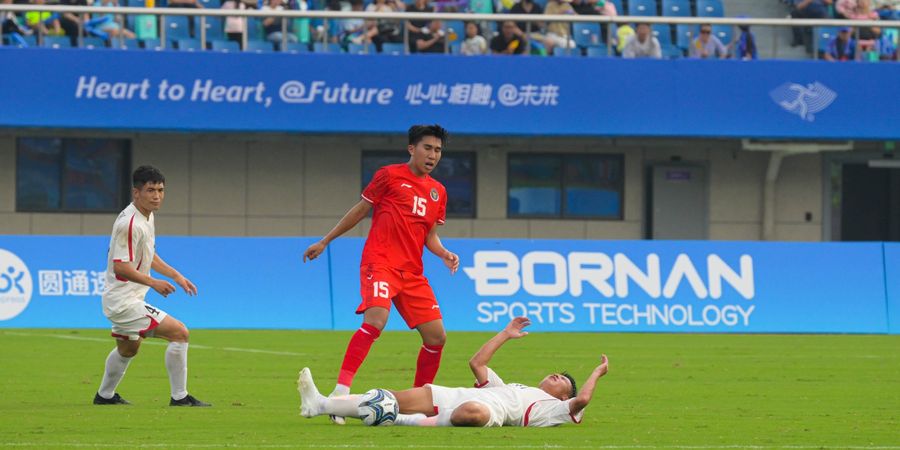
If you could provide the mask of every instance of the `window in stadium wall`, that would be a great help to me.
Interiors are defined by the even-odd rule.
[[[622,155],[597,154],[543,154],[513,153],[508,156],[508,218],[557,218],[621,220],[623,216],[623,198],[624,182],[623,171],[624,159]]]
[[[17,143],[16,182],[16,210],[20,212],[119,212],[130,200],[129,192],[130,146],[129,140],[111,139],[52,138],[18,138]]]
[[[445,186],[447,190],[447,217],[463,217],[470,218],[475,216],[475,192],[476,160],[474,152],[448,152],[443,154],[437,166],[431,175]],[[369,151],[362,154],[362,181],[361,190],[365,188],[379,168],[387,165],[407,162],[409,158],[407,153],[400,151]]]

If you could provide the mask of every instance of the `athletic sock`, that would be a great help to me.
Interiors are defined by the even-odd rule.
[[[363,323],[361,327],[354,333],[348,345],[338,378],[338,384],[350,387],[354,377],[373,344],[382,332],[370,324]]]
[[[420,387],[433,382],[439,368],[442,353],[443,345],[431,345],[423,344],[420,350],[417,361],[417,366],[414,383],[413,387]]]
[[[430,418],[420,413],[414,414],[398,414],[394,424],[401,426],[437,426],[436,417]]]
[[[180,400],[187,396],[186,384],[187,380],[187,360],[188,342],[170,342],[165,353],[165,364],[168,372],[171,388],[171,397],[175,400]]]
[[[114,396],[118,385],[123,377],[132,357],[124,357],[120,355],[116,347],[110,353],[106,361],[104,375],[98,393],[102,398],[109,399]]]
[[[350,388],[349,386],[338,383],[335,387],[333,391],[329,395],[329,397],[345,396],[350,394]]]
[[[362,400],[362,395],[345,395],[335,397],[321,398],[323,409],[322,413],[342,417],[351,417],[358,418],[359,414],[358,410],[359,404]]]

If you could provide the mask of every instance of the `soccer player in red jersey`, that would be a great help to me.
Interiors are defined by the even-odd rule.
[[[363,250],[360,273],[360,286],[362,301],[355,313],[363,315],[363,324],[350,339],[333,395],[348,395],[354,377],[374,342],[380,335],[387,321],[392,302],[409,327],[419,330],[423,342],[417,361],[414,388],[432,383],[438,370],[446,335],[439,307],[434,294],[423,273],[423,246],[441,259],[453,275],[459,267],[459,257],[442,245],[435,226],[444,224],[447,204],[446,189],[442,184],[429,176],[440,160],[443,146],[449,134],[439,125],[413,125],[408,132],[408,151],[411,159],[406,163],[386,166],[379,169],[363,192],[361,198],[323,239],[307,248],[304,253],[304,261],[317,258],[329,243],[354,227],[374,208],[371,228]],[[336,423],[343,423],[343,418],[333,418]]]

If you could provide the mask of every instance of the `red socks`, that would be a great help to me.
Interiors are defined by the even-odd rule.
[[[373,343],[380,336],[381,331],[369,324],[363,323],[361,327],[354,333],[348,345],[339,375],[337,383],[346,386],[351,386],[354,377],[362,363],[366,357]],[[438,354],[438,360],[441,355]]]
[[[420,387],[426,384],[433,383],[434,379],[439,368],[443,345],[422,345],[418,357],[414,385],[414,387]]]

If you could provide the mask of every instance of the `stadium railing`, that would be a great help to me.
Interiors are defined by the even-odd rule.
[[[688,28],[689,35],[694,26],[709,24],[714,27],[729,26],[812,27],[813,31],[853,27],[859,42],[859,27],[878,27],[891,30],[900,29],[900,20],[795,19],[787,18],[686,17],[662,16],[539,15],[494,13],[490,14],[443,12],[425,13],[397,12],[262,10],[166,8],[73,6],[0,4],[0,13],[10,12],[17,13],[36,12],[87,14],[113,14],[121,27],[125,28],[127,16],[148,15],[157,16],[159,35],[159,50],[168,49],[171,43],[167,36],[167,16],[188,16],[199,18],[197,41],[200,49],[208,49],[207,18],[243,17],[249,20],[276,17],[281,18],[282,40],[279,49],[289,50],[287,36],[289,19],[318,19],[324,21],[354,19],[407,21],[412,20],[472,21],[482,23],[511,21],[527,23],[526,34],[531,34],[531,25],[536,22],[563,22],[573,24],[608,24],[641,23],[674,25],[678,28]],[[612,42],[615,35],[615,26],[607,26],[605,40],[592,44],[605,51],[607,56],[614,56]],[[813,57],[817,59],[823,46],[820,38],[828,33],[813,32]],[[403,52],[409,54],[410,33],[403,27]],[[120,48],[128,48],[130,44],[121,36],[110,39]],[[776,32],[772,44],[772,58],[778,58],[779,39]],[[244,26],[243,30],[241,48],[248,48],[248,30],[251,26]],[[78,47],[83,47],[84,40],[83,25],[79,23]],[[328,48],[329,33],[321,33],[322,47]],[[41,45],[45,40],[38,27],[37,44]],[[451,44],[445,39],[444,53],[450,53]],[[531,39],[526,41],[526,56],[531,51]],[[362,53],[367,53],[370,46],[366,45]]]

